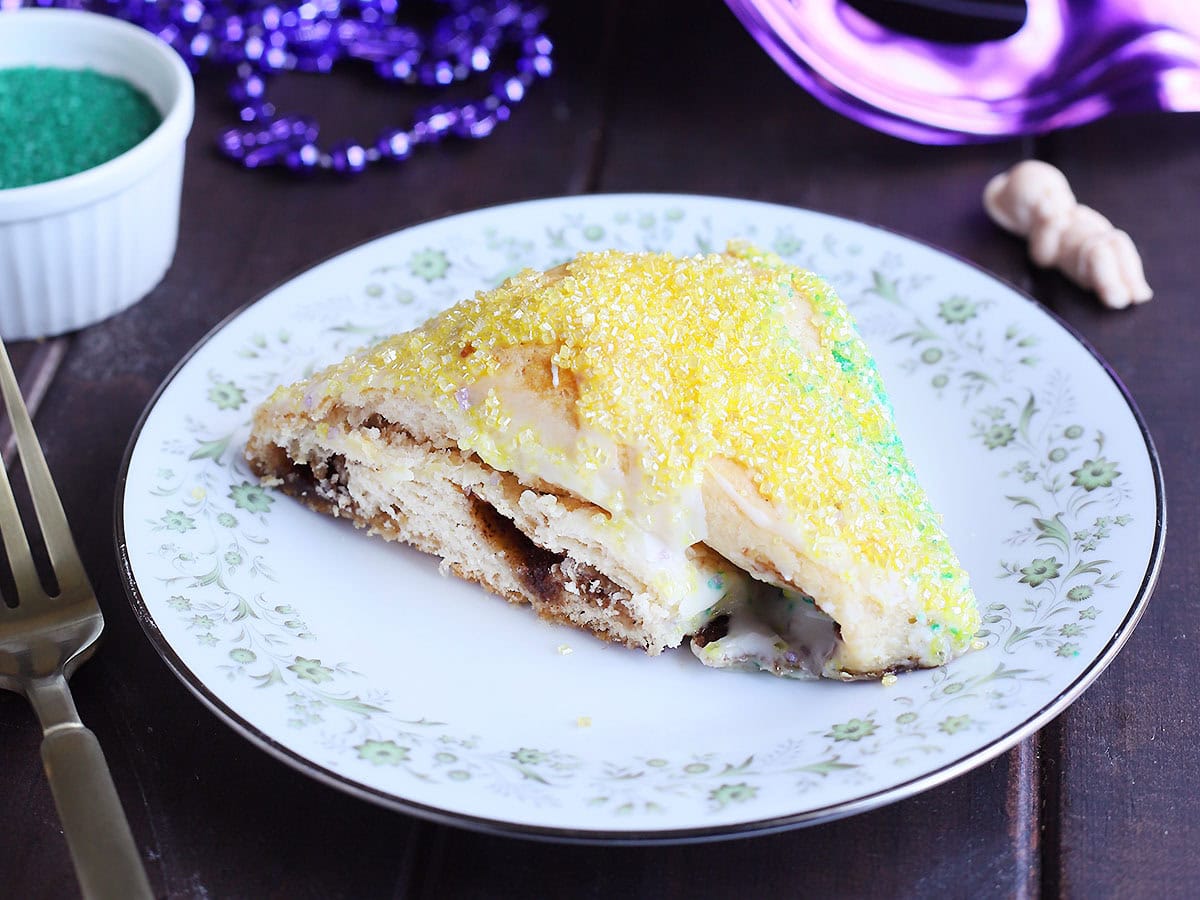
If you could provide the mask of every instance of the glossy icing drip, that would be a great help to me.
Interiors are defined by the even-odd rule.
[[[805,679],[821,677],[839,639],[834,621],[818,609],[810,597],[761,585],[747,602],[733,607],[730,613],[726,635],[702,645],[694,639],[690,646],[695,656],[710,667],[765,671],[780,676]]]

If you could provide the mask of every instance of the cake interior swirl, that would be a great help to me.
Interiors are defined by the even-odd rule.
[[[980,621],[969,582],[905,453],[879,373],[844,304],[821,278],[736,242],[724,253],[682,258],[660,253],[589,252],[546,272],[528,271],[294,384],[278,388],[257,410],[245,454],[256,475],[312,507],[442,558],[444,569],[541,614],[653,654],[685,643],[709,666],[756,669],[790,676],[853,679],[944,663],[968,649]]]

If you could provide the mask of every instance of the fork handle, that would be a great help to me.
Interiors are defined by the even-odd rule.
[[[84,897],[120,900],[127,898],[153,898],[153,894],[99,742],[92,731],[84,726],[72,723],[50,729],[43,739],[40,752]]]

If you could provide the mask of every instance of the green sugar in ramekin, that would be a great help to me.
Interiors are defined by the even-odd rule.
[[[26,66],[0,69],[0,189],[16,188],[49,181],[87,170],[122,154],[144,140],[161,122],[161,115],[143,92],[122,79],[87,69],[76,70],[48,67]]]

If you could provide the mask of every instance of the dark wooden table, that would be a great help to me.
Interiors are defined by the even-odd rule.
[[[1045,138],[966,148],[919,147],[873,132],[825,109],[778,71],[720,2],[562,4],[550,22],[559,68],[490,140],[447,146],[353,181],[307,180],[240,170],[213,154],[213,138],[229,114],[219,76],[199,78],[196,124],[189,142],[179,250],[165,281],[134,309],[66,338],[12,348],[29,392],[41,398],[34,418],[107,617],[107,641],[73,681],[80,712],[101,739],[157,893],[174,897],[720,897],[813,895],[1183,897],[1200,890],[1200,715],[1197,711],[1197,524],[1200,442],[1194,387],[1200,380],[1200,309],[1193,308],[1200,232],[1200,117],[1179,115],[1110,120]],[[113,492],[123,452],[140,413],[161,380],[190,347],[229,312],[327,255],[412,223],[484,205],[559,194],[647,190],[722,194],[780,202],[872,221],[935,243],[1018,284],[1082,332],[1125,380],[1146,416],[1164,463],[1172,523],[1156,597],[1125,650],[1089,691],[1054,722],[1001,757],[939,788],[873,812],[791,833],[705,845],[635,848],[558,846],[479,834],[420,821],[355,800],[296,773],[246,742],[204,708],[165,667],[134,620],[118,571],[113,538]],[[1080,197],[1130,231],[1143,251],[1157,299],[1134,311],[1110,312],[1056,275],[1031,269],[1022,244],[999,233],[981,212],[979,193],[989,175],[1032,155],[1066,169]],[[73,897],[73,873],[38,757],[39,733],[24,700],[0,693],[0,897]],[[348,72],[333,78],[289,77],[280,84],[281,104],[316,113],[330,134],[368,134],[403,117],[419,99]]]

